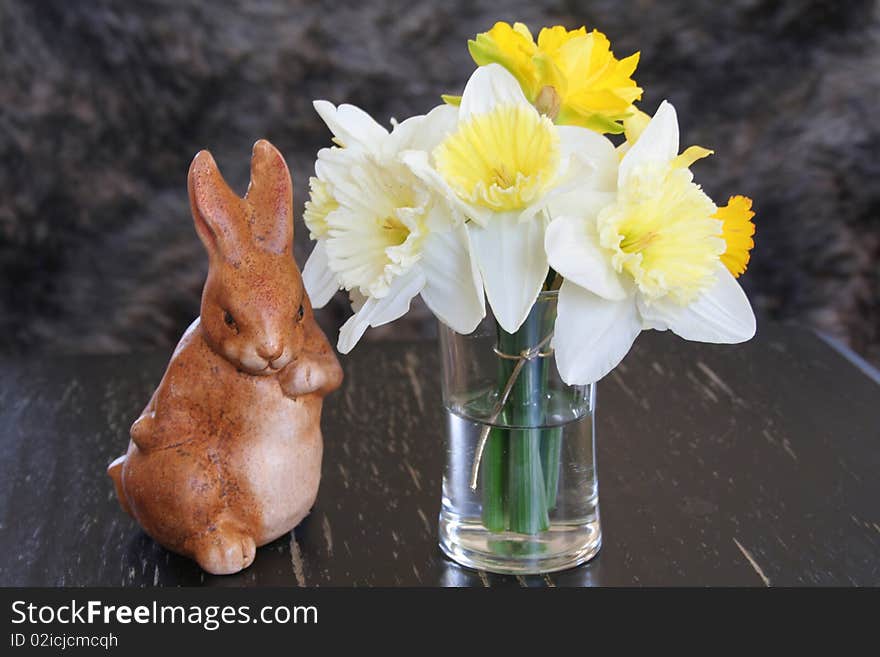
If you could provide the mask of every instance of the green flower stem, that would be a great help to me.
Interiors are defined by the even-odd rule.
[[[543,430],[544,435],[541,444],[541,460],[543,468],[546,487],[546,501],[548,510],[555,509],[557,502],[562,442],[562,427],[554,427]]]
[[[542,424],[543,406],[543,394],[546,387],[542,371],[542,359],[532,359],[524,364],[512,389],[508,402],[511,425],[530,428],[509,430],[508,483],[509,529],[513,532],[532,535],[550,528],[546,498],[546,491],[540,453],[542,430],[538,428]],[[540,304],[536,304],[519,330],[513,334],[506,333],[503,329],[499,329],[499,344],[502,352],[511,355],[519,354],[537,345],[544,336]],[[517,361],[504,359],[508,371],[512,370]]]
[[[546,493],[540,454],[541,429],[529,429],[527,430],[511,430],[509,465],[509,479],[508,490],[510,519],[509,523],[510,531],[517,533],[533,535],[549,529],[549,519],[546,498]]]
[[[556,508],[558,492],[562,445],[562,427],[552,427],[544,430],[541,445],[541,457],[546,487],[546,500],[548,511]],[[542,327],[542,337],[547,335],[554,330],[555,318],[555,313],[545,312],[544,316],[540,318]],[[545,392],[549,388],[550,370],[552,365],[551,358],[542,358],[541,363],[541,374]],[[556,276],[555,272],[551,269],[548,279]]]
[[[512,387],[503,411],[489,433],[482,457],[480,477],[482,481],[482,520],[485,527],[492,532],[510,531],[533,536],[550,528],[549,511],[555,508],[558,494],[562,433],[561,427],[542,428],[545,422],[551,361],[545,357],[524,362]],[[500,353],[515,356],[531,350],[545,339],[553,329],[555,314],[546,304],[536,303],[520,329],[513,334],[506,333],[501,327],[497,327],[497,345]],[[498,395],[504,390],[517,364],[517,359],[498,357]],[[502,428],[505,426],[520,427],[514,429]]]
[[[496,532],[501,532],[507,529],[508,522],[506,497],[507,493],[506,471],[508,435],[505,429],[493,427],[490,432],[482,457],[481,470],[482,494],[483,498],[482,511],[482,522],[489,531]]]

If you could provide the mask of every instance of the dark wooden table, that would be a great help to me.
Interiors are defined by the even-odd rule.
[[[213,585],[367,586],[800,585],[880,585],[880,385],[874,370],[854,362],[806,330],[764,325],[755,341],[735,348],[686,343],[669,334],[645,333],[621,366],[598,387],[598,460],[604,548],[587,566],[543,577],[501,577],[462,569],[443,557],[436,545],[444,428],[440,405],[437,349],[434,342],[364,343],[343,362],[347,377],[345,387],[325,402],[323,483],[313,513],[291,534],[259,550],[254,566],[235,576],[215,577],[153,543],[119,508],[104,467],[126,448],[128,427],[142,408],[162,374],[168,354],[7,360],[0,365],[0,585]]]

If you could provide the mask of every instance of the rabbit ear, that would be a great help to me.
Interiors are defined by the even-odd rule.
[[[240,249],[240,227],[237,225],[244,221],[247,214],[244,201],[231,189],[223,178],[210,152],[203,150],[196,155],[191,164],[188,176],[188,185],[191,208],[197,233],[210,254],[235,259]]]
[[[292,251],[293,229],[293,188],[289,171],[284,159],[278,150],[269,142],[261,139],[254,144],[252,158],[250,183],[245,197],[254,210],[251,230],[253,238],[259,247],[280,254]]]

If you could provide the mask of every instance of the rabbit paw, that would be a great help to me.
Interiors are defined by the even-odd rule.
[[[221,575],[237,573],[251,565],[255,557],[256,547],[254,539],[250,535],[235,529],[220,526],[217,531],[205,536],[203,542],[197,549],[194,556],[202,569],[212,574]]]
[[[294,398],[315,392],[321,387],[324,378],[322,372],[314,367],[312,362],[306,359],[302,359],[289,364],[279,375],[279,382],[286,396]]]

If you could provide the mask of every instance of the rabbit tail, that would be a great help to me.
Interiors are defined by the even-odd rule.
[[[131,511],[126,496],[122,481],[122,471],[127,455],[122,455],[113,461],[108,467],[107,471],[114,483],[115,489],[121,506],[125,512],[131,515]]]

